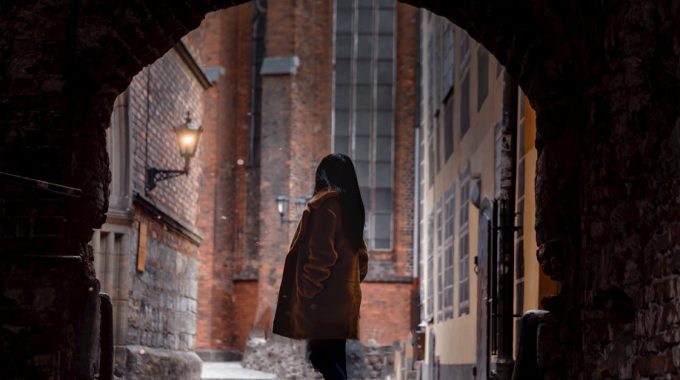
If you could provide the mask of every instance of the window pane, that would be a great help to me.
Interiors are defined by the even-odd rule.
[[[360,186],[368,186],[369,182],[369,163],[366,161],[355,160],[355,168],[357,172],[357,175]],[[361,193],[364,198],[364,202],[366,202],[366,196],[368,193]]]
[[[354,158],[357,160],[368,161],[370,152],[369,148],[370,140],[368,136],[357,136],[355,140],[355,145]]]
[[[371,209],[371,202],[370,191],[368,187],[367,186],[363,186],[360,181],[360,190],[362,198],[363,201],[366,209]],[[368,222],[368,214],[367,216],[367,224]]]
[[[375,213],[375,223],[374,227],[375,235],[376,240],[380,239],[385,240],[389,241],[391,229],[391,213]]]
[[[371,115],[370,111],[356,111],[356,134],[363,136],[369,136],[370,134]]]
[[[434,80],[432,88],[434,95],[434,99],[436,102],[436,106],[439,107],[441,101],[443,81],[442,58],[441,32],[442,18],[438,16],[432,21],[432,36],[434,49],[433,56],[434,61],[433,66]]]
[[[379,12],[379,33],[392,33],[394,29],[394,9],[381,9]]]
[[[435,134],[434,142],[435,150],[435,168],[437,173],[439,173],[441,165],[441,143],[440,118],[438,114],[433,120],[433,126]]]
[[[351,67],[349,59],[337,59],[335,66],[335,77],[336,85],[339,84],[347,85],[351,83]]]
[[[428,150],[429,154],[428,163],[428,173],[429,171],[428,179],[428,183],[430,187],[434,184],[435,170],[435,159],[434,144],[434,140],[430,137],[428,144],[429,148]]]
[[[516,260],[515,267],[515,274],[517,279],[520,279],[524,277],[524,244],[523,239],[516,240],[515,249],[515,256]]]
[[[370,59],[372,56],[373,47],[372,46],[372,35],[368,34],[360,34],[358,40],[357,53],[357,57],[361,59]]]
[[[381,9],[384,8],[395,8],[395,0],[379,0],[379,6]]]
[[[488,66],[489,60],[488,53],[484,47],[480,45],[478,49],[477,59],[478,65],[478,110],[480,110],[483,104],[487,97],[488,93]]]
[[[348,137],[336,136],[335,139],[335,143],[334,152],[338,153],[349,154],[348,145],[349,140]]]
[[[335,98],[335,109],[350,109],[350,86],[346,85],[336,85]]]
[[[454,81],[454,39],[453,24],[444,19],[445,26],[444,31],[444,47],[443,45],[444,53],[443,76],[444,92],[448,93],[453,85]]]
[[[517,203],[517,225],[522,225],[523,223],[524,207],[524,198],[521,198]],[[517,237],[519,238],[523,236],[523,230],[521,227],[517,232]]]
[[[525,192],[525,163],[524,159],[520,159],[518,164],[517,167],[517,192],[518,192],[517,196],[520,197],[524,196]]]
[[[336,14],[336,30],[338,33],[343,32],[351,32],[352,26],[352,15],[353,13],[350,7],[349,9],[345,8],[346,9],[339,9]]]
[[[392,111],[377,111],[377,136],[393,136],[393,115]]]
[[[335,130],[334,132],[336,136],[349,136],[349,112],[346,110],[341,110],[335,109]]]
[[[464,72],[468,65],[470,60],[470,39],[468,35],[465,31],[462,31],[460,50],[461,52],[461,57],[460,68],[461,72]]]
[[[391,188],[377,188],[375,192],[376,200],[376,205],[375,210],[379,212],[384,211],[390,212],[392,209],[392,200],[393,194]]]
[[[351,57],[352,47],[352,36],[348,34],[340,34],[336,36],[335,46],[336,58],[347,58]]]
[[[454,148],[453,123],[453,102],[454,98],[452,95],[448,100],[445,111],[444,124],[444,140],[445,162],[451,157]]]
[[[392,109],[393,100],[392,95],[392,85],[378,85],[378,96],[377,107],[380,109]]]
[[[379,35],[378,40],[378,59],[394,59],[394,35],[390,34],[382,34],[384,35]]]
[[[376,186],[381,187],[391,187],[392,183],[392,167],[391,163],[376,163]]]
[[[380,162],[391,162],[392,158],[392,137],[377,137],[376,152],[376,160]]]
[[[390,240],[388,239],[375,239],[374,242],[374,247],[375,249],[379,249],[386,250],[391,248]]]
[[[372,9],[374,5],[373,2],[373,0],[358,0],[357,3],[358,7],[361,8],[365,8]]]
[[[467,73],[462,82],[461,87],[461,99],[460,122],[460,138],[462,139],[466,132],[468,131],[470,122],[469,107],[469,86],[470,88],[469,79],[469,74]]]
[[[358,25],[358,29],[359,33],[369,34],[370,35],[373,31],[373,13],[371,8],[360,8],[358,18],[359,16]],[[360,7],[362,2],[360,0]]]
[[[378,62],[378,84],[392,84],[394,79],[393,73],[393,69],[394,65],[392,60],[383,60]]]
[[[363,85],[367,85],[371,84],[371,64],[370,60],[357,60],[357,67],[356,78],[357,84]]]
[[[354,4],[353,0],[336,0],[336,4],[338,9],[352,9]]]
[[[371,103],[371,87],[367,85],[356,85],[356,109],[370,109]]]

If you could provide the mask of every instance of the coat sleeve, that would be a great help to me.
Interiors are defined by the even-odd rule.
[[[307,298],[312,298],[323,290],[323,282],[329,278],[331,273],[331,269],[336,263],[338,256],[334,246],[337,215],[333,210],[326,205],[322,205],[317,212],[310,224],[309,241],[307,253],[307,257],[303,265],[302,275],[299,278],[299,287],[303,296]]]
[[[368,268],[368,258],[367,247],[365,243],[364,243],[362,248],[359,250],[358,254],[360,274],[360,281],[364,280],[367,274]]]

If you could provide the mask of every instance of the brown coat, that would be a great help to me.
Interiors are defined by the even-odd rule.
[[[273,327],[273,333],[297,339],[358,338],[358,322],[361,299],[360,281],[366,277],[368,257],[365,244],[359,251],[355,252],[346,236],[346,229],[343,225],[338,192],[331,190],[321,190],[307,204],[286,257]]]

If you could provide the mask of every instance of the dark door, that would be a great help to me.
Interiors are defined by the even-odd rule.
[[[488,286],[488,278],[489,274],[488,261],[490,249],[490,237],[492,218],[492,206],[488,199],[483,200],[480,211],[478,234],[478,249],[476,262],[477,280],[477,339],[476,362],[476,378],[481,379],[487,379],[488,353],[488,319],[489,315],[488,310],[489,307],[488,302],[489,295]]]

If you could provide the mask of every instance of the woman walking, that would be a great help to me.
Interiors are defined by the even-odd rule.
[[[286,257],[273,328],[274,333],[296,339],[308,339],[309,358],[314,368],[322,374],[326,380],[347,379],[345,356],[345,339],[357,339],[359,311],[361,299],[360,282],[366,277],[368,260],[367,249],[363,237],[365,212],[353,163],[348,156],[341,154],[332,154],[323,158],[316,171],[314,195],[307,204]]]

